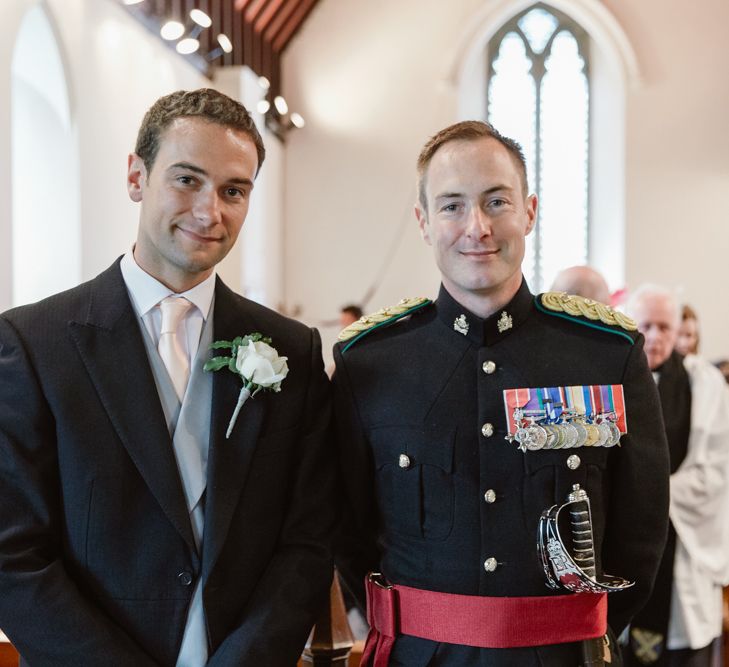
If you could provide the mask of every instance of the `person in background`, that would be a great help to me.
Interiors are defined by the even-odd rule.
[[[339,324],[342,329],[350,325],[362,317],[363,313],[362,308],[359,306],[352,303],[341,308],[340,311]]]
[[[551,287],[552,291],[574,294],[606,304],[610,304],[611,295],[607,283],[602,275],[594,269],[588,266],[574,266],[563,270],[557,275]]]
[[[418,159],[418,196],[415,212],[424,242],[432,247],[442,281],[437,301],[414,297],[359,320],[343,331],[335,348],[334,415],[342,461],[344,522],[337,560],[348,583],[364,598],[365,576],[371,627],[362,665],[465,667],[572,667],[586,660],[583,650],[597,648],[599,659],[620,664],[615,638],[648,597],[666,536],[668,503],[668,455],[657,392],[643,353],[643,339],[628,318],[606,306],[599,309],[584,299],[553,293],[533,296],[521,274],[526,238],[536,224],[537,198],[529,193],[521,147],[484,122],[468,121],[447,127],[428,141]],[[633,587],[606,595],[551,590],[536,548],[541,514],[581,489],[592,499],[595,568],[636,582]],[[597,446],[597,427],[591,423],[590,447],[572,423],[553,430],[549,442],[544,428],[514,415],[533,399],[537,414],[587,413],[625,412],[628,426],[619,446]],[[516,440],[514,418],[521,426]]]
[[[712,642],[722,633],[722,586],[729,582],[729,419],[729,394],[719,371],[699,356],[692,354],[684,358],[674,349],[681,319],[679,307],[671,292],[659,286],[645,285],[636,290],[627,303],[627,313],[635,319],[646,340],[645,351],[659,390],[671,461],[669,536],[651,597],[631,623],[626,660],[627,665],[654,665],[658,667],[707,667],[711,664]]]
[[[130,198],[139,205],[139,226],[135,246],[94,280],[35,304],[0,314],[0,626],[19,650],[22,665],[37,667],[101,666],[138,667],[289,667],[296,663],[316,616],[326,601],[333,573],[329,542],[336,515],[332,458],[328,450],[329,394],[317,332],[232,292],[216,275],[215,268],[233,246],[245,220],[254,184],[266,151],[249,111],[234,100],[211,88],[173,93],[158,100],[144,116],[134,152],[129,156],[126,183]],[[204,372],[212,341],[229,341],[215,349],[223,364],[217,372]],[[250,340],[237,346],[232,373],[230,341],[251,334]],[[237,414],[244,378],[253,392]]]
[[[680,354],[684,356],[691,354],[698,354],[700,340],[697,314],[691,306],[684,304],[681,309],[681,320],[676,341],[676,351]]]

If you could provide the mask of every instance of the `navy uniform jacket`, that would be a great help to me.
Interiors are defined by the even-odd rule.
[[[552,595],[537,557],[537,527],[541,512],[556,503],[563,503],[575,482],[587,490],[591,498],[598,569],[636,582],[635,587],[609,596],[609,625],[618,635],[649,595],[666,536],[668,515],[668,455],[657,392],[643,352],[643,336],[583,319],[541,312],[524,282],[512,301],[492,317],[482,320],[457,303],[442,287],[437,301],[394,324],[370,332],[345,351],[346,342],[335,345],[334,402],[348,513],[340,547],[339,564],[350,583],[360,581],[368,570],[380,570],[390,582],[435,591],[484,596]],[[624,384],[628,434],[622,437],[621,446],[523,452],[507,440],[503,389],[598,384]],[[402,636],[395,643],[390,665],[515,665],[577,665],[579,653],[576,645],[510,649],[479,649]],[[469,325],[466,335],[454,330],[454,320],[463,314]],[[513,325],[500,333],[497,323],[505,310]],[[565,460],[575,453],[581,458],[579,467],[570,470]],[[493,557],[499,564],[493,572],[485,571],[484,562]],[[401,453],[410,457],[409,468],[398,466]],[[487,374],[488,361],[495,363],[496,371]]]

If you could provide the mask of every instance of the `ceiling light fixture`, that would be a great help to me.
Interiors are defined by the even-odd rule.
[[[163,39],[167,41],[173,41],[179,39],[184,34],[185,30],[183,24],[177,21],[169,20],[160,28],[160,34]]]
[[[266,127],[283,142],[286,138],[289,131],[295,128],[300,129],[304,127],[306,123],[302,115],[296,112],[289,113],[289,108],[287,103],[283,96],[278,95],[274,97],[273,104],[266,98],[259,101],[256,108],[258,112],[264,115]]]
[[[223,32],[217,36],[217,39],[219,46],[209,52],[207,56],[208,61],[212,61],[226,53],[231,53],[233,50],[233,46],[229,38]]]
[[[177,52],[183,55],[188,55],[196,52],[199,48],[199,41],[194,38],[189,37],[179,41],[176,46]]]

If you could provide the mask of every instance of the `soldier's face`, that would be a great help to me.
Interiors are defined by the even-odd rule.
[[[675,305],[671,299],[662,295],[652,295],[648,294],[641,298],[633,307],[631,314],[636,321],[640,332],[645,336],[645,351],[650,369],[654,370],[661,366],[669,357],[676,342],[678,331],[678,318]]]
[[[155,161],[148,174],[142,159],[135,155],[129,156],[128,191],[133,201],[141,202],[140,221],[134,256],[142,268],[172,289],[183,291],[204,280],[234,245],[247,214],[258,162],[255,145],[250,137],[244,132],[193,117],[183,117],[175,120],[163,133]]]
[[[506,149],[493,137],[469,141],[458,140],[446,143],[433,156],[425,175],[425,190],[428,207],[426,211],[416,204],[416,213],[424,240],[433,247],[435,258],[441,273],[444,286],[455,299],[467,305],[479,300],[507,302],[518,289],[521,282],[521,265],[524,255],[526,235],[532,230],[536,217],[536,196],[525,197],[519,169]]]

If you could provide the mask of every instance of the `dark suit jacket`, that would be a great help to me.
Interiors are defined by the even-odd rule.
[[[319,607],[326,598],[332,573],[327,537],[332,525],[330,495],[333,476],[326,435],[329,413],[328,389],[316,332],[233,293],[218,279],[215,295],[213,339],[229,339],[255,331],[271,337],[278,353],[288,356],[290,371],[279,393],[262,392],[245,404],[229,441],[223,437],[240,389],[240,378],[224,370],[214,375],[203,556],[197,555],[169,434],[140,332],[117,262],[94,280],[33,305],[0,314],[0,626],[32,667],[71,665],[175,665],[196,577],[202,576],[210,649],[210,665],[294,665]]]

